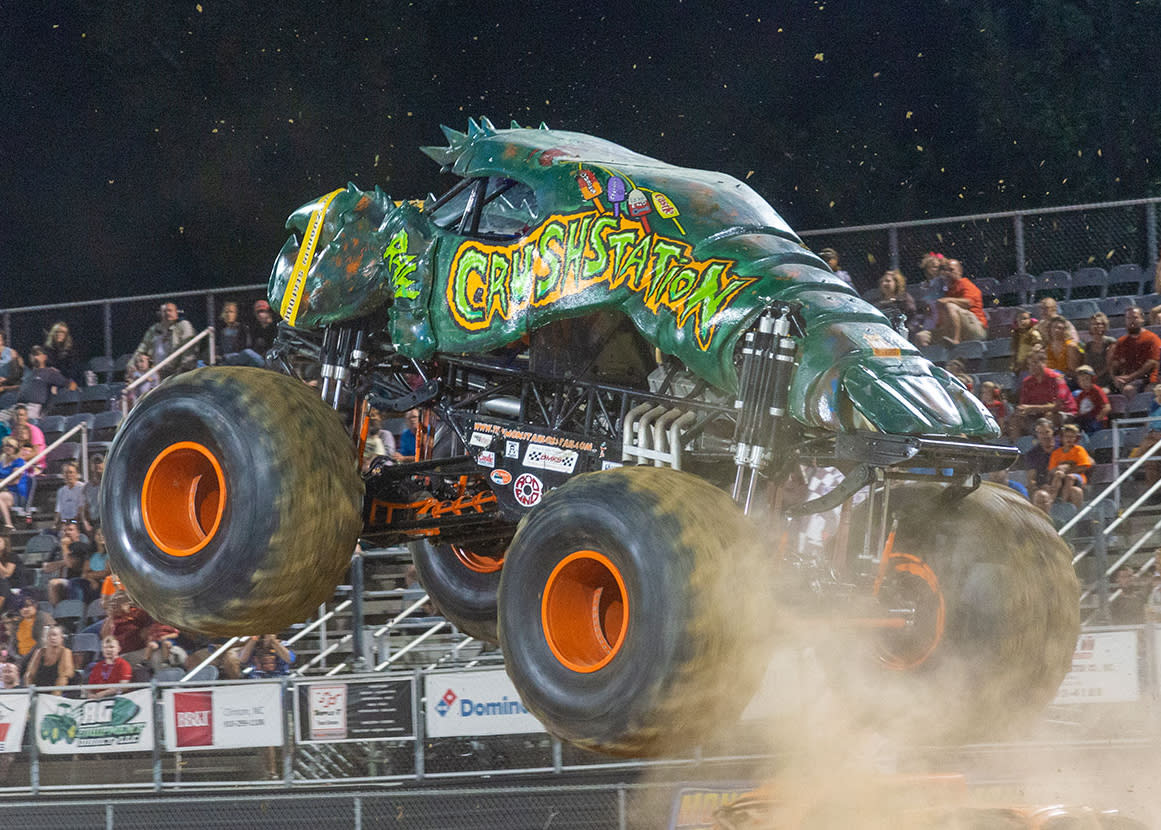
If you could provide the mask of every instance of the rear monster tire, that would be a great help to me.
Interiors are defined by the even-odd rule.
[[[509,674],[528,709],[555,735],[590,750],[625,756],[657,755],[693,746],[733,723],[752,695],[767,661],[756,653],[755,639],[769,636],[756,608],[766,583],[754,532],[727,494],[690,475],[660,468],[624,468],[578,476],[550,494],[522,523],[506,555],[500,586],[500,638]]]
[[[945,502],[938,485],[909,485],[891,490],[898,525],[891,556],[878,596],[883,608],[909,606],[915,609],[914,625],[908,629],[879,631],[825,650],[835,683],[871,717],[897,734],[925,741],[968,741],[999,737],[1038,714],[1052,700],[1071,663],[1079,630],[1079,591],[1068,548],[1045,515],[1008,487],[987,483],[960,501]]]
[[[504,554],[503,546],[497,551],[485,551],[444,544],[436,544],[423,540],[409,545],[420,582],[441,614],[463,632],[479,640],[493,644],[499,643],[497,624],[498,594]]]
[[[195,370],[170,380],[139,402],[120,429],[108,455],[102,487],[102,518],[112,567],[133,599],[152,615],[189,631],[226,635],[277,631],[310,615],[331,596],[348,565],[362,527],[361,514],[363,486],[354,461],[352,445],[337,416],[309,387],[290,377],[255,368],[219,367]]]

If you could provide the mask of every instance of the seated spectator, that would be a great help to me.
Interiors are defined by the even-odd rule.
[[[998,484],[1007,486],[1019,493],[1024,499],[1029,499],[1029,493],[1027,487],[1020,482],[1010,478],[1010,472],[1006,469],[994,471],[987,474],[988,480]]]
[[[255,323],[252,329],[252,350],[264,359],[267,353],[273,346],[278,330],[278,323],[268,302],[261,298],[253,303],[253,312],[255,319]]]
[[[1074,424],[1065,424],[1061,429],[1060,435],[1061,445],[1052,452],[1049,462],[1050,478],[1046,486],[1054,501],[1058,500],[1068,502],[1079,508],[1083,506],[1084,488],[1087,482],[1087,474],[1094,467],[1094,461],[1084,448],[1078,444],[1080,429]]]
[[[18,352],[7,345],[3,332],[0,330],[0,393],[12,389],[18,388],[23,371],[23,363]]]
[[[104,531],[99,527],[93,529],[92,542],[92,550],[87,559],[83,570],[80,579],[70,580],[69,597],[75,599],[80,599],[87,605],[101,596],[101,588],[104,581],[111,573],[109,567],[105,543]]]
[[[147,329],[140,343],[135,351],[149,356],[155,366],[160,364],[167,358],[195,337],[195,332],[191,323],[180,318],[178,308],[174,302],[165,302],[158,308],[157,321]],[[161,377],[165,377],[194,368],[197,362],[196,348],[184,351],[176,364],[170,363],[160,370]]]
[[[914,294],[917,308],[916,321],[916,329],[912,335],[913,342],[922,347],[930,345],[932,340],[932,329],[935,325],[936,319],[935,307],[938,300],[943,296],[945,288],[940,272],[941,265],[945,258],[942,253],[930,252],[923,256],[919,264],[923,277]]]
[[[1048,327],[1049,336],[1043,345],[1048,367],[1062,373],[1070,381],[1074,378],[1076,370],[1080,363],[1080,348],[1076,340],[1067,338],[1067,320],[1062,317],[1056,317],[1051,320]]]
[[[1031,424],[1038,418],[1049,418],[1053,424],[1059,425],[1076,413],[1076,403],[1061,373],[1047,368],[1046,356],[1042,350],[1035,350],[1028,359],[1028,375],[1022,380],[1019,402],[1009,420],[1009,435],[1013,438],[1026,434]]]
[[[1108,358],[1117,340],[1108,335],[1109,324],[1107,316],[1102,312],[1098,312],[1089,318],[1088,337],[1083,341],[1084,359],[1086,364],[1092,367],[1095,377],[1096,384],[1107,389],[1112,386],[1112,377],[1108,370]]]
[[[1056,439],[1053,424],[1049,419],[1041,418],[1035,422],[1034,429],[1036,443],[1023,454],[1023,465],[1026,472],[1026,480],[1027,488],[1035,495],[1036,491],[1044,488],[1049,479],[1049,469],[1052,452],[1056,449]]]
[[[1077,404],[1077,414],[1074,422],[1089,435],[1108,426],[1108,418],[1111,412],[1111,404],[1105,391],[1094,382],[1095,371],[1092,367],[1086,364],[1078,367],[1076,373],[1079,390],[1074,394]]]
[[[1110,600],[1109,607],[1111,622],[1115,625],[1137,625],[1145,622],[1145,608],[1151,587],[1147,581],[1140,579],[1130,566],[1124,565],[1114,573],[1112,588],[1115,595]]]
[[[77,384],[56,369],[47,366],[47,354],[43,347],[35,346],[30,350],[29,366],[25,370],[17,396],[18,404],[23,405],[29,418],[38,418],[53,394],[60,388],[77,389]]]
[[[1148,325],[1149,327],[1161,325],[1161,305],[1155,305],[1150,310],[1148,316]]]
[[[910,335],[919,329],[920,322],[918,318],[916,301],[907,290],[905,277],[900,270],[888,270],[879,278],[878,287],[867,295],[867,299],[884,312],[891,310],[905,315],[907,328]]]
[[[72,657],[72,652],[64,646],[64,633],[60,626],[54,624],[48,626],[44,631],[42,645],[33,652],[28,662],[25,672],[25,684],[44,689],[66,687],[71,683],[76,672]],[[58,690],[54,694],[61,694]]]
[[[57,369],[61,374],[75,382],[80,382],[82,370],[68,325],[62,321],[58,321],[52,326],[47,334],[44,344],[48,366]]]
[[[958,260],[945,259],[939,268],[946,287],[945,294],[936,301],[936,321],[933,334],[937,341],[952,345],[971,340],[982,340],[986,338],[987,322],[983,309],[981,292],[970,280],[963,276],[962,265]]]
[[[970,391],[974,391],[974,380],[971,375],[967,373],[964,363],[958,359],[952,359],[946,362],[946,370],[955,377]]]
[[[22,688],[21,678],[18,665],[10,659],[6,659],[0,665],[0,689],[7,690]]]
[[[91,534],[100,521],[100,493],[105,461],[105,455],[98,453],[89,456],[89,477],[84,486],[81,524],[86,533]]]
[[[1109,368],[1113,378],[1113,387],[1130,398],[1146,386],[1157,382],[1157,371],[1161,356],[1161,338],[1144,328],[1144,315],[1141,307],[1133,306],[1125,311],[1126,334],[1117,340],[1109,359]]]
[[[142,662],[152,675],[165,668],[180,668],[184,667],[188,658],[187,652],[177,643],[180,633],[176,628],[162,623],[155,623],[146,631],[146,645]]]
[[[396,452],[396,444],[394,435],[383,424],[384,417],[383,412],[373,406],[368,413],[368,434],[375,434],[381,441],[383,448],[383,455],[389,459],[389,463],[393,463]]]
[[[21,658],[22,665],[26,664],[28,658],[37,646],[40,637],[46,626],[56,624],[54,619],[49,613],[39,610],[39,601],[37,596],[32,590],[24,590],[20,595],[17,602],[19,617],[12,633],[11,651]]]
[[[981,385],[978,395],[998,424],[1003,425],[1011,411],[1003,392],[995,382],[985,380]]]
[[[218,361],[225,365],[243,365],[263,367],[265,363],[263,356],[253,350],[251,333],[248,325],[239,318],[237,302],[225,301],[219,316],[219,321],[214,333]]]
[[[853,282],[848,272],[841,269],[840,264],[839,257],[835,249],[828,247],[822,249],[818,252],[818,256],[824,260],[837,277],[849,286],[853,286]]]
[[[420,413],[418,409],[413,409],[406,412],[405,416],[406,428],[401,432],[397,445],[398,449],[395,458],[396,462],[416,461],[416,455],[417,437],[420,431]]]
[[[144,656],[146,644],[145,634],[154,621],[145,611],[131,604],[128,594],[122,590],[110,596],[106,604],[107,615],[100,629],[102,639],[108,636],[114,636],[120,644],[122,655],[131,665],[140,662]]]
[[[1030,312],[1023,310],[1017,316],[1013,326],[1011,338],[1011,348],[1012,356],[1011,371],[1018,373],[1026,370],[1027,359],[1032,352],[1043,345],[1043,339]]]
[[[92,552],[92,545],[81,537],[79,526],[75,520],[63,523],[58,534],[58,544],[48,560],[42,567],[45,576],[50,580],[48,584],[48,599],[54,606],[70,596],[70,588],[73,581],[82,579]]]
[[[12,592],[12,581],[16,572],[17,563],[13,560],[11,552],[11,544],[8,537],[0,535],[0,614],[7,614],[16,610],[16,600]]]
[[[1145,434],[1137,447],[1129,454],[1133,458],[1139,457],[1161,440],[1161,384],[1153,386],[1153,397],[1148,414]],[[1151,459],[1145,462],[1143,468],[1146,483],[1151,485],[1161,479],[1161,461],[1153,460],[1158,457],[1154,455]]]
[[[12,520],[13,512],[18,508],[23,509],[27,505],[31,481],[26,471],[0,490],[0,520],[7,531],[15,530]],[[0,480],[4,479],[26,466],[24,460],[20,458],[18,440],[12,437],[5,437],[0,445]]]
[[[85,484],[80,478],[77,462],[66,461],[61,468],[64,484],[57,490],[54,511],[54,520],[58,528],[69,522],[79,523],[83,516]]]
[[[147,354],[139,352],[134,355],[125,371],[124,377],[126,384],[131,385],[140,378],[148,374],[153,364],[151,357]],[[151,374],[147,379],[127,390],[123,393],[130,408],[138,401],[160,384],[161,378],[156,374]]]
[[[278,640],[274,633],[250,637],[242,647],[238,657],[244,672],[248,668],[250,677],[255,678],[282,677],[289,674],[292,665],[296,658],[294,653]]]
[[[1039,319],[1037,323],[1037,329],[1040,334],[1042,341],[1046,343],[1050,338],[1050,328],[1052,321],[1058,318],[1065,321],[1067,328],[1067,339],[1079,342],[1079,337],[1075,328],[1071,322],[1061,316],[1058,301],[1050,296],[1045,296],[1038,301]]]
[[[115,695],[120,691],[115,685],[105,686],[96,684],[125,684],[130,682],[132,677],[132,669],[129,663],[120,656],[120,644],[114,636],[105,636],[102,641],[102,659],[93,666],[85,682],[89,687],[85,692],[85,698],[94,699]]]

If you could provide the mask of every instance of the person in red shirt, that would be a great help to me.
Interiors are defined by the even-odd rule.
[[[1032,424],[1039,418],[1050,418],[1056,426],[1077,412],[1077,403],[1070,392],[1062,374],[1047,367],[1047,359],[1044,350],[1037,348],[1029,356],[1027,362],[1028,374],[1022,382],[1019,403],[1014,414],[1009,419],[1009,435],[1013,438],[1030,433]]]
[[[1094,467],[1094,461],[1084,448],[1078,444],[1080,429],[1076,424],[1066,424],[1061,429],[1061,445],[1052,452],[1049,462],[1050,479],[1046,488],[1053,497],[1054,501],[1058,499],[1072,503],[1079,509],[1083,504],[1084,493],[1083,488],[1087,481],[1086,474]]]
[[[982,340],[986,338],[987,320],[983,310],[982,294],[976,285],[963,276],[962,265],[959,260],[945,259],[941,265],[940,271],[946,286],[945,294],[936,301],[937,320],[933,332],[937,341],[954,344],[969,340]]]
[[[1075,394],[1077,406],[1076,424],[1087,433],[1090,434],[1107,427],[1111,406],[1109,399],[1103,388],[1095,383],[1095,370],[1087,364],[1078,367],[1076,371],[1077,382],[1080,388]]]
[[[1161,338],[1144,328],[1144,311],[1135,305],[1125,310],[1124,319],[1127,333],[1117,340],[1109,360],[1109,366],[1115,388],[1130,397],[1148,385],[1158,381],[1158,366],[1161,361]]]
[[[152,618],[144,611],[131,604],[127,593],[121,591],[112,595],[107,601],[108,614],[100,632],[103,639],[112,636],[118,641],[121,651],[129,662],[138,662],[143,658],[146,646],[145,632],[153,623]]]
[[[103,659],[92,667],[86,684],[94,687],[86,690],[86,697],[93,699],[114,695],[118,693],[116,686],[108,686],[96,687],[96,684],[124,684],[129,682],[132,676],[132,668],[126,660],[120,657],[120,645],[114,636],[106,636],[102,642],[102,649]]]

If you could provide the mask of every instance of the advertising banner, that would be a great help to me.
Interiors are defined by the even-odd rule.
[[[77,754],[151,751],[155,743],[151,689],[141,689],[122,694],[91,700],[75,700],[52,695],[37,694],[35,731],[38,749],[42,754]]]
[[[1091,703],[1120,703],[1138,701],[1141,695],[1138,650],[1138,631],[1085,632],[1079,637],[1071,669],[1059,688],[1054,704]]]
[[[529,733],[546,731],[539,722],[523,705],[506,673],[502,670],[432,674],[425,676],[425,721],[427,737],[450,737]]]
[[[281,684],[256,681],[250,684],[186,690],[165,689],[163,693],[166,749],[170,751],[186,751],[244,747],[278,746],[283,743],[283,713],[281,701]]]
[[[414,739],[412,704],[415,684],[411,678],[398,679],[338,682],[301,683],[297,685],[295,701],[296,740],[304,743],[399,739]]]
[[[22,745],[30,702],[30,695],[26,692],[0,694],[0,753],[11,753],[20,751]]]

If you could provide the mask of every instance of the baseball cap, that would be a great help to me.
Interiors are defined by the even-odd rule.
[[[1093,368],[1087,364],[1079,366],[1076,370],[1076,374],[1086,374],[1095,376],[1095,372]]]
[[[271,307],[267,301],[263,299],[259,299],[253,303],[253,309],[254,313],[261,311],[271,311]]]

